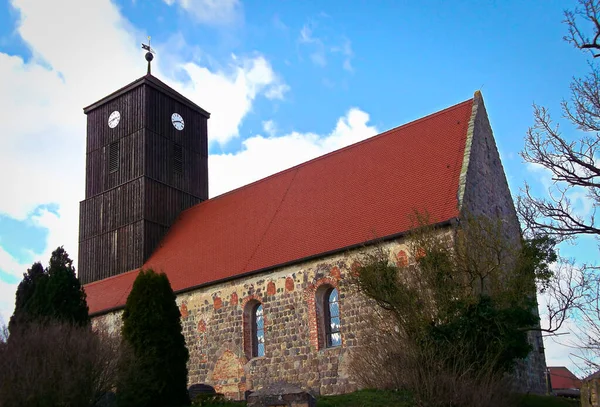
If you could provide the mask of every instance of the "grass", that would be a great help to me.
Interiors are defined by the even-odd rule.
[[[322,396],[317,399],[317,407],[403,407],[413,407],[411,394],[403,392],[376,390],[361,390],[355,392],[346,394],[329,396]]]
[[[580,405],[579,400],[565,398],[553,396],[527,395],[524,395],[519,401],[518,407],[576,407]]]
[[[317,407],[415,407],[410,392],[396,391],[389,391],[368,389],[340,395],[322,396],[317,399]],[[552,396],[528,395],[518,396],[517,407],[578,407],[580,401]],[[247,405],[243,402],[234,402],[222,400],[201,400],[203,401],[192,405],[202,407],[242,407]]]

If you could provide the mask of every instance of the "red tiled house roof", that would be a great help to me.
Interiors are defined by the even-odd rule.
[[[581,380],[574,375],[569,369],[563,366],[558,367],[548,367],[548,371],[549,371],[552,389],[579,389],[581,386]]]
[[[454,106],[294,167],[201,203],[183,212],[171,228],[160,245],[143,267],[165,272],[176,292],[225,280],[349,248],[377,238],[391,237],[407,231],[411,227],[409,215],[416,210],[428,213],[432,223],[448,221],[459,216],[459,182],[474,100],[470,99]],[[138,271],[129,272],[85,285],[90,313],[97,314],[123,306]]]

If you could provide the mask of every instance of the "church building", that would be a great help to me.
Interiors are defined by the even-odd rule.
[[[282,380],[322,395],[353,391],[357,388],[348,367],[351,350],[360,346],[366,298],[352,291],[346,278],[355,264],[357,253],[382,240],[397,262],[413,261],[407,255],[406,236],[411,227],[410,215],[416,211],[428,214],[431,222],[450,231],[465,213],[503,218],[506,236],[517,239],[521,231],[481,94],[448,108],[283,171],[209,200],[207,123],[211,115],[149,73],[84,109],[87,116],[86,189],[80,212],[79,277],[85,287],[90,313],[96,323],[103,322],[116,329],[120,326],[122,310],[140,268],[166,273],[176,294],[189,353],[189,385],[205,382],[230,398],[242,399],[245,392]],[[529,334],[533,348],[518,379],[526,390],[544,393],[545,358],[540,333]]]

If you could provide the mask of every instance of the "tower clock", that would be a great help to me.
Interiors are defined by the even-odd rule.
[[[154,250],[180,212],[208,198],[208,166],[207,121],[210,114],[150,74],[135,81],[84,109],[87,119],[86,174],[85,198],[80,204],[79,257],[79,277],[82,283],[89,283],[141,267]]]

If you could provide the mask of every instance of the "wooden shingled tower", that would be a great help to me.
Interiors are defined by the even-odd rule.
[[[149,73],[141,78],[85,108],[87,117],[86,178],[85,198],[80,204],[79,257],[79,278],[84,284],[116,275],[141,267],[157,246],[171,225],[182,211],[208,198],[208,162],[207,122],[210,114],[153,76]]]

